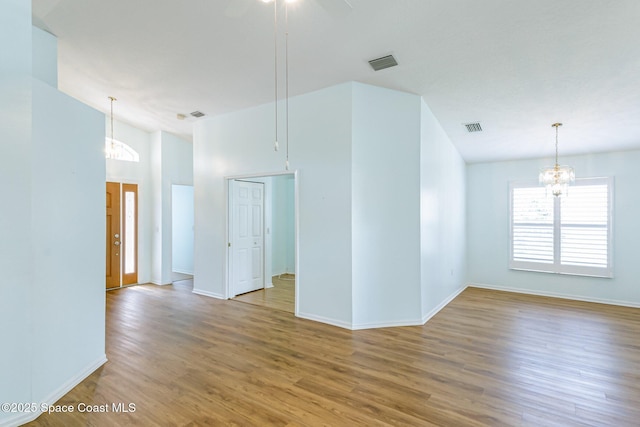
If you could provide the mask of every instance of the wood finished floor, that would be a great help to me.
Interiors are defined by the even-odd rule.
[[[251,292],[237,296],[232,300],[265,307],[291,313],[295,313],[295,275],[289,274],[284,274],[272,278],[273,287]]]
[[[351,331],[297,318],[286,312],[194,295],[186,282],[164,287],[145,285],[107,292],[107,354],[109,361],[60,400],[57,404],[132,402],[137,406],[134,414],[44,414],[32,426],[120,426],[124,425],[167,426],[234,425],[241,426],[355,426],[407,425],[412,426],[638,426],[640,422],[640,310],[469,288],[423,326]]]

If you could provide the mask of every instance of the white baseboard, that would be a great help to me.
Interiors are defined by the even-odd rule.
[[[197,289],[194,288],[192,292],[193,293],[199,295],[210,297],[218,299],[227,299],[225,296],[220,294],[208,291]]]
[[[365,323],[356,324],[352,324],[351,329],[354,330],[359,330],[379,328],[395,327],[410,326],[419,326],[423,324],[420,319],[408,319],[406,320],[401,320],[381,322]]]
[[[270,282],[266,284],[265,287],[266,288],[272,288],[274,287],[273,283]]]
[[[415,319],[411,319],[364,323],[357,324],[340,321],[306,313],[297,313],[296,316],[302,318],[332,325],[351,330],[360,330],[378,328],[412,326],[419,326],[424,324],[452,301],[468,287],[463,285],[428,313],[421,318]]]
[[[49,406],[52,405],[65,395],[84,380],[107,361],[106,355],[103,355],[99,358],[90,364],[51,393],[41,401],[36,403],[39,405],[38,412],[35,412],[19,414],[15,417],[5,420],[2,425],[9,427],[16,427],[32,421],[39,417],[42,413],[41,409],[43,405]]]
[[[296,313],[296,317],[314,321],[331,325],[347,329],[352,329],[352,325],[351,323],[338,320],[315,315],[314,314],[310,314],[298,312]]]
[[[193,270],[185,269],[179,269],[181,268],[175,269],[176,268],[172,269],[172,271],[177,273],[189,275],[193,276],[194,274]]]
[[[543,291],[528,289],[514,288],[502,286],[477,283],[469,283],[466,287],[471,287],[517,293],[540,296],[580,301],[628,307],[636,308],[640,308],[640,303],[616,300],[608,299],[594,298],[576,295],[567,294]]]
[[[433,309],[427,313],[423,316],[421,324],[423,325],[445,307],[459,295],[468,287],[463,285],[462,287],[455,291],[448,297],[439,304]]]

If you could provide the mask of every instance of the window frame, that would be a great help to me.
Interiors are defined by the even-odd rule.
[[[561,198],[566,196],[556,197],[550,194],[545,197],[553,197],[553,220],[552,224],[553,234],[553,262],[549,263],[530,261],[514,260],[514,211],[513,207],[514,199],[514,188],[530,188],[537,187],[541,188],[538,182],[533,180],[523,181],[513,181],[509,183],[509,254],[509,269],[527,271],[606,278],[613,278],[613,250],[614,246],[613,233],[614,181],[613,176],[603,177],[577,178],[569,188],[569,192],[567,197],[571,197],[571,187],[595,185],[607,185],[607,267],[578,266],[561,263],[561,234],[562,230],[561,217]]]

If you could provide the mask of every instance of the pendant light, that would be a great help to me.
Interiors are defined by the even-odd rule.
[[[569,166],[560,166],[558,162],[558,130],[562,123],[555,123],[551,125],[556,128],[555,153],[555,166],[541,169],[539,176],[539,182],[546,187],[547,195],[550,193],[557,197],[568,194],[568,187],[570,183],[575,181],[575,173],[573,168]]]
[[[274,6],[274,86],[275,90],[274,99],[275,121],[275,134],[274,151],[279,151],[278,134],[278,61],[277,26],[277,0],[273,0]]]
[[[108,98],[110,101],[110,127],[111,137],[107,138],[106,145],[106,158],[111,159],[118,159],[118,154],[119,148],[115,142],[114,138],[113,123],[113,102],[117,100],[115,97],[109,96]]]
[[[289,37],[288,28],[288,4],[296,0],[285,0],[285,121],[286,141],[285,170],[289,171],[289,68],[288,41]],[[278,42],[278,18],[277,14],[278,8],[278,0],[261,0],[266,3],[273,2],[274,6],[274,95],[275,134],[274,147],[274,151],[279,151],[278,130]]]
[[[289,171],[289,56],[288,41],[289,37],[288,16],[288,3],[292,0],[285,0],[285,88],[286,110],[285,108],[286,116],[285,124],[286,128],[286,151],[285,170]]]

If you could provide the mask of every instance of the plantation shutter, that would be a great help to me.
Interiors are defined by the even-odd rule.
[[[598,185],[584,185],[571,187],[569,197],[561,199],[561,241],[560,262],[564,265],[603,268],[607,268],[608,263],[609,207],[608,196],[609,192],[606,184]]]
[[[512,261],[521,262],[554,263],[554,242],[553,235],[554,211],[552,198],[545,197],[545,187],[515,187],[512,194]]]

